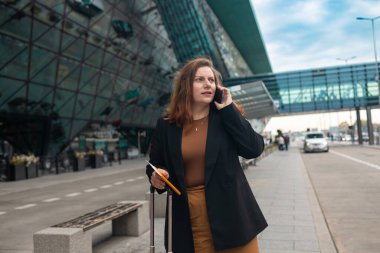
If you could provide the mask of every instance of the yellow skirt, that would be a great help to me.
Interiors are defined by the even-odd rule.
[[[219,251],[215,251],[213,243],[212,234],[209,223],[207,212],[204,185],[188,188],[187,189],[188,199],[189,203],[190,217],[191,220],[193,237],[194,241],[195,253],[259,253],[259,250],[257,238],[255,238],[247,244],[243,246],[238,247]]]

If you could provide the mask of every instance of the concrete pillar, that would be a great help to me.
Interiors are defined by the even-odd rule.
[[[369,145],[373,145],[374,143],[374,137],[372,121],[371,112],[371,108],[369,107],[366,108],[367,118],[367,125],[369,141]]]
[[[360,108],[358,107],[355,108],[356,112],[356,116],[357,128],[358,140],[358,144],[362,145],[363,144],[362,131],[361,121],[360,114]]]

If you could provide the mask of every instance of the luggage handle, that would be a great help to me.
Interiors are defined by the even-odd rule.
[[[172,201],[173,191],[170,187],[166,187],[167,191],[167,195],[168,215],[168,249],[167,253],[173,253],[172,250]],[[150,189],[150,240],[150,253],[155,253],[154,232],[154,193],[155,189],[151,184]]]
[[[151,184],[150,189],[150,197],[149,201],[150,205],[150,253],[155,253],[154,235],[154,193],[155,189]]]

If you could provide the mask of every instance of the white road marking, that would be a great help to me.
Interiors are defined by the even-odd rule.
[[[117,181],[119,182],[115,182],[114,185],[120,185],[125,183],[122,181]]]
[[[96,188],[90,188],[92,189],[87,189],[83,191],[87,193],[93,192],[99,190]]]
[[[47,199],[43,200],[43,202],[47,202],[48,204],[48,202],[52,202],[60,200],[62,198],[50,198],[52,199]]]
[[[26,204],[28,205],[20,206],[13,209],[17,210],[20,210],[30,208],[36,206],[36,204]]]
[[[0,211],[0,215],[3,215],[7,213],[5,212]]]
[[[66,197],[72,197],[77,196],[81,194],[80,192],[74,192],[76,193],[71,193],[66,195]]]
[[[130,179],[126,180],[126,182],[132,182],[136,180],[134,179]]]
[[[104,185],[100,187],[100,188],[104,189],[112,187],[112,185]]]
[[[363,164],[370,167],[380,170],[380,166],[364,161],[359,159],[355,158],[352,157],[339,152],[334,151],[330,150],[330,152],[336,155],[338,155],[346,158],[356,162],[359,163]]]
[[[146,177],[144,176],[140,176],[135,179],[139,180],[144,179]]]

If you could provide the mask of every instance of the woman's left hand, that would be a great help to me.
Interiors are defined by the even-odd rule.
[[[214,103],[218,110],[220,110],[229,105],[232,103],[232,96],[229,90],[229,89],[226,88],[221,86],[217,86],[216,89],[218,89],[222,91],[223,93],[223,98],[222,103],[217,103],[219,102],[214,101]]]

